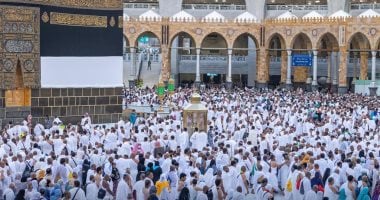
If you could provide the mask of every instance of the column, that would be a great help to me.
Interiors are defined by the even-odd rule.
[[[257,52],[257,61],[256,59],[257,65],[256,64],[257,68],[256,82],[255,86],[258,88],[267,88],[268,84],[269,76],[269,52],[264,48],[259,48]]]
[[[337,78],[337,71],[339,67],[338,64],[339,63],[338,56],[338,52],[333,52],[334,59],[335,63],[332,63],[332,92],[337,92],[338,83]]]
[[[317,59],[318,52],[315,48],[313,51],[313,73],[312,88],[313,91],[318,89],[317,86],[318,88],[317,77],[317,61],[318,57]]]
[[[368,68],[368,52],[360,52],[360,78],[358,79],[363,80],[367,80]]]
[[[227,84],[228,82],[232,82],[231,74],[232,68],[232,49],[228,49],[228,67],[226,80]]]
[[[287,83],[286,82],[287,76],[287,67],[288,63],[287,56],[287,52],[285,51],[281,51],[281,79],[280,83],[283,84]]]
[[[291,78],[291,74],[292,58],[292,53],[291,49],[289,49],[287,50],[288,58],[287,74],[286,83],[287,87],[290,88],[292,83]]]
[[[200,53],[201,49],[199,48],[197,48],[196,51],[196,77],[195,81],[196,83],[200,83]]]
[[[347,79],[347,49],[345,48],[341,48],[340,50],[339,75],[339,80],[338,93],[343,94],[347,93],[348,88]]]
[[[327,78],[326,83],[329,85],[331,82],[331,53],[329,52],[327,52],[327,58],[326,56],[327,66]]]
[[[136,71],[136,51],[135,47],[131,47],[130,50],[131,58],[131,62],[129,78],[128,83],[129,81],[129,87],[135,87]]]
[[[377,51],[373,51],[371,52],[372,56],[372,60],[371,73],[371,83],[369,88],[370,92],[371,97],[372,96],[376,96],[377,94],[376,76],[376,57]]]

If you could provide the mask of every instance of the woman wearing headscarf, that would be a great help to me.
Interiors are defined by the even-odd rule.
[[[366,176],[362,178],[362,185],[358,188],[360,188],[360,192],[359,192],[357,200],[370,200],[369,192],[368,181],[368,176],[367,178]]]
[[[169,189],[170,191],[169,185],[169,181],[167,181],[166,176],[166,174],[161,174],[160,179],[156,182],[155,186],[157,190],[157,196],[162,200],[168,200],[169,198]]]
[[[314,188],[312,187],[316,185],[318,187],[318,191],[322,191],[323,193],[324,188],[323,190],[323,185],[322,178],[320,172],[316,172],[314,177],[311,180],[311,187]]]

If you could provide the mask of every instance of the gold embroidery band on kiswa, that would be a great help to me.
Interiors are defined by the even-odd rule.
[[[84,15],[74,14],[62,13],[52,12],[50,14],[50,23],[52,24],[59,25],[76,26],[97,27],[101,27],[106,28],[107,26],[107,16]]]
[[[0,2],[9,2],[16,3],[14,2],[33,4],[49,5],[53,6],[64,7],[75,8],[86,9],[90,9],[111,10],[118,10],[122,9],[122,0],[0,0]]]
[[[5,20],[10,21],[16,21],[14,22],[23,21],[33,21],[33,17],[34,17],[32,10],[28,10],[18,9],[13,8],[11,9],[6,9],[5,8],[3,17],[4,15]]]

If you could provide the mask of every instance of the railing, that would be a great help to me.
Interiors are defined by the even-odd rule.
[[[182,9],[199,10],[235,10],[246,10],[246,6],[244,5],[227,5],[209,4],[183,4],[182,7]]]
[[[270,57],[270,62],[275,63],[281,63],[282,61],[281,57]],[[327,58],[324,58],[318,57],[318,63],[327,63]]]
[[[146,105],[135,105],[131,104],[127,106],[127,109],[132,109],[133,111],[133,109],[138,113],[154,113],[154,111],[158,111],[160,107],[161,106],[155,105],[154,105],[152,109],[149,105],[144,106]],[[166,106],[162,106],[163,112],[161,113],[168,113],[166,114],[170,113],[170,107]]]
[[[380,4],[351,4],[351,9],[354,10],[361,10],[376,9],[380,9]]]
[[[135,56],[136,61],[140,61],[141,59],[145,62],[147,62],[149,60],[149,56],[150,56],[150,61],[153,63],[159,62],[161,61],[160,56],[160,54],[151,54],[148,56],[148,54],[140,54],[143,56],[138,56],[138,53],[136,53],[136,58]],[[123,55],[124,61],[128,61],[127,62],[132,60],[132,56],[131,53],[127,53]]]
[[[159,4],[157,3],[124,3],[124,6],[122,7],[129,9],[157,9],[159,8]]]
[[[141,58],[143,55],[144,54],[139,54],[139,58],[140,58],[138,62],[139,63],[138,66],[137,75],[136,73],[137,80],[140,80],[141,73],[143,65],[143,62]]]
[[[223,55],[218,56],[210,55],[201,55],[200,57],[200,61],[208,61],[219,62],[217,61],[227,62],[228,58],[227,56],[221,56]],[[180,61],[196,61],[196,55],[181,55],[180,57]],[[247,60],[247,56],[232,56],[232,62],[246,62]]]
[[[267,10],[308,10],[312,11],[313,10],[328,10],[328,6],[326,5],[267,5]]]

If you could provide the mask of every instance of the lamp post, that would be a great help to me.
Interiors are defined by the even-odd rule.
[[[168,82],[168,91],[170,95],[173,95],[175,90],[175,80],[171,77]]]
[[[158,112],[163,112],[162,104],[163,98],[164,100],[165,90],[165,85],[162,80],[163,79],[160,79],[158,85],[157,91],[158,97],[160,101],[159,105],[159,109]]]

